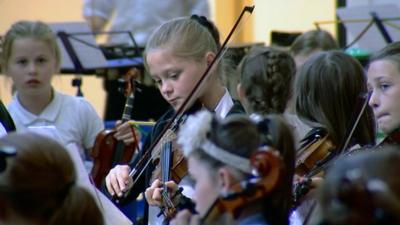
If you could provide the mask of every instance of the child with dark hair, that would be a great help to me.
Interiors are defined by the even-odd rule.
[[[178,135],[178,142],[181,146],[188,161],[189,173],[195,182],[195,187],[193,200],[196,204],[198,215],[194,215],[187,210],[179,212],[175,219],[170,224],[197,224],[199,220],[206,221],[210,224],[238,224],[242,225],[255,224],[284,225],[288,224],[288,217],[291,204],[291,191],[294,167],[294,145],[290,129],[279,115],[269,115],[256,122],[243,115],[233,115],[223,120],[221,120],[205,110],[189,117],[182,127]],[[252,165],[255,154],[262,154],[263,151],[267,151],[279,157],[279,164],[273,164],[270,160],[262,161],[269,169],[264,171],[267,178],[271,171],[279,171],[279,177],[273,185],[262,196],[252,199],[252,195],[257,193],[258,188],[265,188],[259,183],[251,183],[252,178],[264,177],[261,173],[255,174]],[[248,198],[252,200],[244,200],[242,204],[237,206],[231,211],[218,211],[218,201],[224,199],[228,202]],[[146,191],[146,196],[153,204],[160,204],[161,200],[160,192],[162,188],[153,186]],[[172,190],[178,189],[172,183],[168,183]],[[216,209],[215,214],[209,212]]]
[[[319,191],[318,200],[321,206],[322,218],[320,222],[321,225],[391,225],[400,224],[400,183],[397,178],[400,170],[399,164],[400,154],[398,147],[390,147],[386,146],[375,151],[361,152],[348,157],[344,157],[336,162],[334,166],[329,170]]]
[[[296,146],[298,146],[301,138],[308,132],[309,127],[299,120],[296,115],[287,111],[288,102],[292,95],[292,86],[294,81],[296,70],[293,58],[287,53],[281,50],[267,47],[254,47],[242,60],[238,67],[238,72],[240,79],[237,89],[238,96],[246,110],[251,116],[266,115],[271,113],[282,114],[289,125],[293,128]]]
[[[350,149],[374,144],[375,138],[375,127],[371,109],[367,106],[348,142],[348,147],[342,149],[349,133],[366,100],[367,88],[364,71],[360,63],[347,54],[337,51],[320,52],[311,57],[301,68],[296,77],[295,102],[296,112],[300,119],[313,129],[304,137],[301,148],[297,151],[296,170],[297,175],[295,192],[296,200],[300,205],[293,215],[293,221],[307,219],[314,208],[307,204],[314,201],[313,191],[321,182],[325,169],[341,154],[346,153]],[[300,219],[295,219],[298,215]]]
[[[68,225],[104,225],[103,215],[92,196],[86,189],[77,185],[77,176],[73,162],[68,153],[60,144],[55,141],[37,134],[31,133],[12,133],[0,139],[0,162],[1,166],[0,177],[0,224],[8,224],[57,225],[61,224]]]
[[[318,29],[316,30],[311,30],[304,33],[297,37],[290,47],[290,51],[296,63],[297,68],[300,68],[309,57],[316,53],[324,51],[335,50],[340,49],[337,42],[330,33],[324,30]]]

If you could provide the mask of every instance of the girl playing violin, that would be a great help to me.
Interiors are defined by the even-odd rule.
[[[314,128],[323,128],[329,136],[333,146],[339,147],[340,143],[345,137],[347,130],[350,126],[352,117],[356,112],[355,106],[360,105],[358,101],[367,91],[366,81],[363,68],[356,60],[344,53],[337,51],[330,51],[317,54],[307,61],[300,70],[297,75],[295,94],[296,98],[296,113],[304,122]],[[352,145],[358,144],[362,146],[373,142],[374,136],[373,122],[367,113],[362,116],[353,136]]]
[[[16,91],[15,95],[8,107],[8,109],[15,123],[17,130],[24,130],[30,127],[45,126],[53,126],[57,129],[63,144],[75,144],[80,151],[80,153],[84,158],[86,151],[93,147],[96,136],[104,127],[102,121],[90,103],[83,98],[63,94],[53,89],[51,82],[54,74],[58,72],[60,65],[60,51],[57,45],[56,37],[49,26],[41,22],[22,21],[13,24],[5,36],[3,50],[1,59],[5,74],[11,78]]]
[[[397,144],[400,142],[398,129],[400,128],[400,105],[399,101],[400,95],[400,42],[395,42],[387,46],[373,55],[370,60],[370,63],[367,74],[368,88],[371,93],[371,97],[369,103],[373,110],[378,127],[387,137],[385,143]]]
[[[297,145],[300,141],[298,139],[303,137],[310,128],[300,121],[294,114],[287,112],[287,104],[292,95],[292,85],[296,70],[293,58],[287,53],[281,50],[267,47],[255,47],[244,57],[238,67],[238,73],[240,78],[240,82],[237,87],[237,92],[240,100],[247,112],[251,114],[251,117],[259,115],[265,115],[272,113],[284,114],[286,120],[294,129],[295,142]]]
[[[288,224],[288,215],[291,204],[291,188],[294,165],[294,150],[293,141],[290,130],[279,115],[271,115],[256,122],[243,115],[236,115],[220,120],[207,111],[202,111],[193,116],[190,116],[179,131],[178,142],[182,147],[189,164],[189,172],[195,183],[195,192],[193,197],[198,215],[193,215],[187,210],[179,212],[171,224],[181,225],[190,224],[201,224],[206,221],[210,224],[269,224],[284,225]],[[251,156],[266,148],[266,144],[282,160],[280,165],[268,164],[270,171],[279,170],[280,175],[275,185],[261,196],[251,201],[246,201],[246,197],[252,198],[251,185],[244,185],[252,176],[252,172],[249,166]],[[239,199],[243,197],[243,203],[235,206],[229,205],[222,206],[217,204],[220,199],[235,199],[235,195]],[[230,208],[231,212],[217,211],[218,207]],[[240,186],[245,188],[241,194],[236,188]],[[159,193],[154,192],[154,200],[155,202]],[[212,214],[215,209],[217,213]]]
[[[158,87],[162,95],[170,104],[173,107],[163,115],[158,121],[146,141],[140,154],[143,155],[148,149],[169,121],[175,112],[180,107],[215,56],[220,46],[219,39],[219,34],[215,26],[204,17],[193,16],[192,18],[180,18],[169,21],[163,24],[155,30],[148,40],[145,50],[144,56],[145,66],[149,74],[154,80]],[[227,90],[220,82],[220,78],[224,73],[224,67],[220,62],[212,69],[211,76],[207,79],[202,87],[198,92],[197,99],[201,108],[205,108],[216,113],[219,117],[224,117],[232,113],[244,111],[240,104],[232,99]],[[137,162],[135,162],[130,165],[118,165],[112,169],[106,178],[106,184],[108,192],[112,195],[122,196],[129,188],[133,199],[149,185],[151,174],[156,166],[152,162],[146,171],[135,184],[131,189],[132,179],[128,174]],[[120,134],[123,134],[124,123],[120,129]],[[130,129],[126,129],[126,134],[131,133]]]
[[[340,149],[342,144],[347,137],[348,130],[352,128],[355,119],[360,111],[361,105],[366,101],[362,98],[367,91],[366,81],[363,68],[357,61],[347,54],[337,51],[331,51],[320,53],[311,57],[301,68],[296,77],[296,87],[295,91],[296,101],[296,113],[305,123],[313,128],[305,137],[302,143],[302,147],[298,150],[296,162],[296,174],[307,179],[296,179],[297,187],[295,190],[296,199],[300,201],[302,196],[306,195],[309,189],[315,187],[320,182],[320,178],[323,174],[324,168],[331,163],[334,158],[348,149]],[[357,145],[363,146],[374,143],[374,128],[373,119],[369,108],[367,107],[366,112],[362,114],[359,122],[350,140],[349,147]],[[307,212],[304,214],[308,214],[310,206],[305,206]],[[303,183],[308,183],[307,188],[303,188]],[[298,212],[302,214],[302,206]],[[312,193],[308,196],[312,199]]]
[[[103,225],[104,221],[102,213],[92,196],[87,190],[77,184],[77,176],[73,162],[67,151],[58,143],[46,137],[32,133],[25,132],[23,133],[12,133],[4,137],[0,138],[0,224],[17,225],[61,225]]]

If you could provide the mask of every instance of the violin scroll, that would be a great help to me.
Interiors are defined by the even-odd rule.
[[[250,163],[253,169],[255,177],[239,183],[232,188],[232,192],[224,196],[220,196],[214,203],[202,219],[202,224],[212,224],[212,221],[223,213],[227,212],[233,215],[234,219],[238,217],[243,207],[253,202],[263,198],[277,188],[281,179],[283,162],[277,151],[270,148],[264,148],[264,149],[253,154],[250,159]]]

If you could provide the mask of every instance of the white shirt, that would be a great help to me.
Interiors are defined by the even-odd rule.
[[[222,118],[225,118],[233,106],[234,104],[232,98],[227,89],[225,89],[225,93],[218,103],[214,111],[216,115]]]
[[[28,127],[47,126],[54,126],[57,130],[62,140],[64,145],[75,144],[79,146],[80,154],[84,154],[84,149],[90,149],[94,144],[97,134],[104,129],[103,122],[96,112],[92,105],[86,100],[84,98],[67,95],[54,91],[54,98],[46,108],[38,115],[33,114],[25,109],[18,100],[18,92],[14,97],[10,104],[8,106],[8,110],[15,123],[17,131],[22,131],[30,128]]]
[[[195,14],[209,16],[209,8],[207,0],[139,0],[84,0],[83,10],[83,14],[85,17],[96,16],[109,20],[114,16],[110,29],[112,31],[131,31],[137,44],[142,47],[144,47],[149,36],[153,30],[161,24],[169,20],[177,17],[188,16]],[[128,34],[114,34],[108,37],[108,43],[131,43]]]

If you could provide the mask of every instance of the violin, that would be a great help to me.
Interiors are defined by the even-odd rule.
[[[367,107],[371,94],[369,92],[361,104],[361,108],[359,111],[355,110],[355,119],[347,131],[340,146],[335,146],[329,138],[329,134],[321,128],[313,129],[303,140],[302,146],[297,155],[295,170],[295,173],[300,176],[306,178],[302,181],[294,184],[293,192],[294,200],[294,208],[300,204],[302,198],[308,193],[311,188],[312,180],[310,179],[318,175],[323,177],[323,172],[334,162],[336,158],[343,154],[348,147],[349,144],[355,130],[361,118]],[[349,154],[352,152],[350,151],[345,154]]]
[[[134,137],[135,141],[131,145],[126,145],[121,141],[115,139],[114,134],[116,133],[116,129],[110,130],[107,129],[100,132],[96,137],[95,143],[90,155],[93,159],[94,163],[93,167],[91,171],[91,176],[96,187],[100,188],[103,181],[108,173],[115,165],[123,163],[129,163],[132,159],[135,153],[138,148],[138,139]],[[137,85],[134,80],[137,75],[138,71],[135,69],[131,69],[125,76],[125,94],[127,97],[126,102],[123,113],[122,120],[121,118],[122,123],[131,120],[131,116],[132,112],[135,93],[136,90],[141,91],[137,87]]]
[[[168,181],[172,180],[178,184],[188,172],[188,164],[186,159],[183,154],[183,153],[177,145],[176,140],[176,133],[180,125],[186,120],[187,116],[201,109],[203,107],[197,101],[184,115],[179,121],[173,124],[171,128],[166,132],[164,137],[160,143],[153,149],[151,158],[153,165],[156,165],[151,177],[151,183],[156,179],[162,180],[163,185],[163,190],[161,194],[163,200],[163,204],[160,209],[158,216],[164,215],[164,223],[168,221],[174,217],[177,211],[180,207],[177,205],[181,202],[174,202],[174,195],[172,198],[168,195],[170,194],[168,188],[165,184]],[[183,188],[179,190],[182,192]]]
[[[301,147],[296,156],[296,165],[295,170],[297,175],[304,176],[310,173],[314,168],[319,167],[322,162],[331,154],[335,148],[326,131],[321,128],[314,129],[303,139]]]
[[[380,147],[387,145],[400,145],[400,129],[396,129],[383,139],[377,146]]]
[[[317,128],[310,131],[302,141],[303,142],[300,149],[297,154],[296,158],[295,169],[295,174],[305,178],[302,182],[295,183],[293,189],[294,206],[298,205],[303,197],[308,193],[311,187],[311,178],[315,176],[321,175],[319,169],[323,164],[329,160],[334,153],[335,147],[329,137],[329,136],[325,130],[321,128]]]
[[[236,220],[240,215],[242,210],[247,206],[267,196],[278,187],[281,180],[283,164],[283,162],[277,150],[268,147],[262,151],[258,151],[250,157],[250,163],[256,176],[255,177],[239,183],[233,186],[233,190],[229,193],[216,199],[201,220],[201,224],[214,224],[218,217],[225,213],[230,213]]]
[[[253,13],[254,6],[250,7],[244,7],[244,8],[232,29],[216,54],[214,59],[210,63],[187,97],[179,108],[177,109],[172,117],[164,127],[159,136],[155,139],[151,145],[144,153],[130,173],[129,176],[133,179],[132,186],[133,188],[139,179],[150,164],[156,162],[158,157],[160,159],[162,145],[172,141],[171,135],[176,132],[177,125],[181,123],[188,110],[196,101],[196,96],[197,92],[202,86],[210,75],[213,67],[217,61],[221,58],[225,48],[229,40],[233,34],[245,12]],[[171,161],[170,165],[171,174],[181,174],[186,175],[187,171],[187,164],[185,160],[178,155],[172,159],[171,155],[168,152],[173,152],[167,149],[166,157],[161,157],[162,160],[165,159]],[[183,176],[177,176],[173,179],[178,183]],[[171,211],[169,206],[164,206],[167,211]],[[122,198],[126,197],[129,191],[124,193]],[[168,166],[162,166],[165,168],[160,171],[166,171]],[[120,201],[116,195],[113,200]],[[169,202],[167,197],[164,202]],[[167,163],[161,161],[161,165]],[[177,170],[184,171],[183,174]],[[178,154],[179,151],[174,151]],[[155,178],[157,175],[153,175]]]

